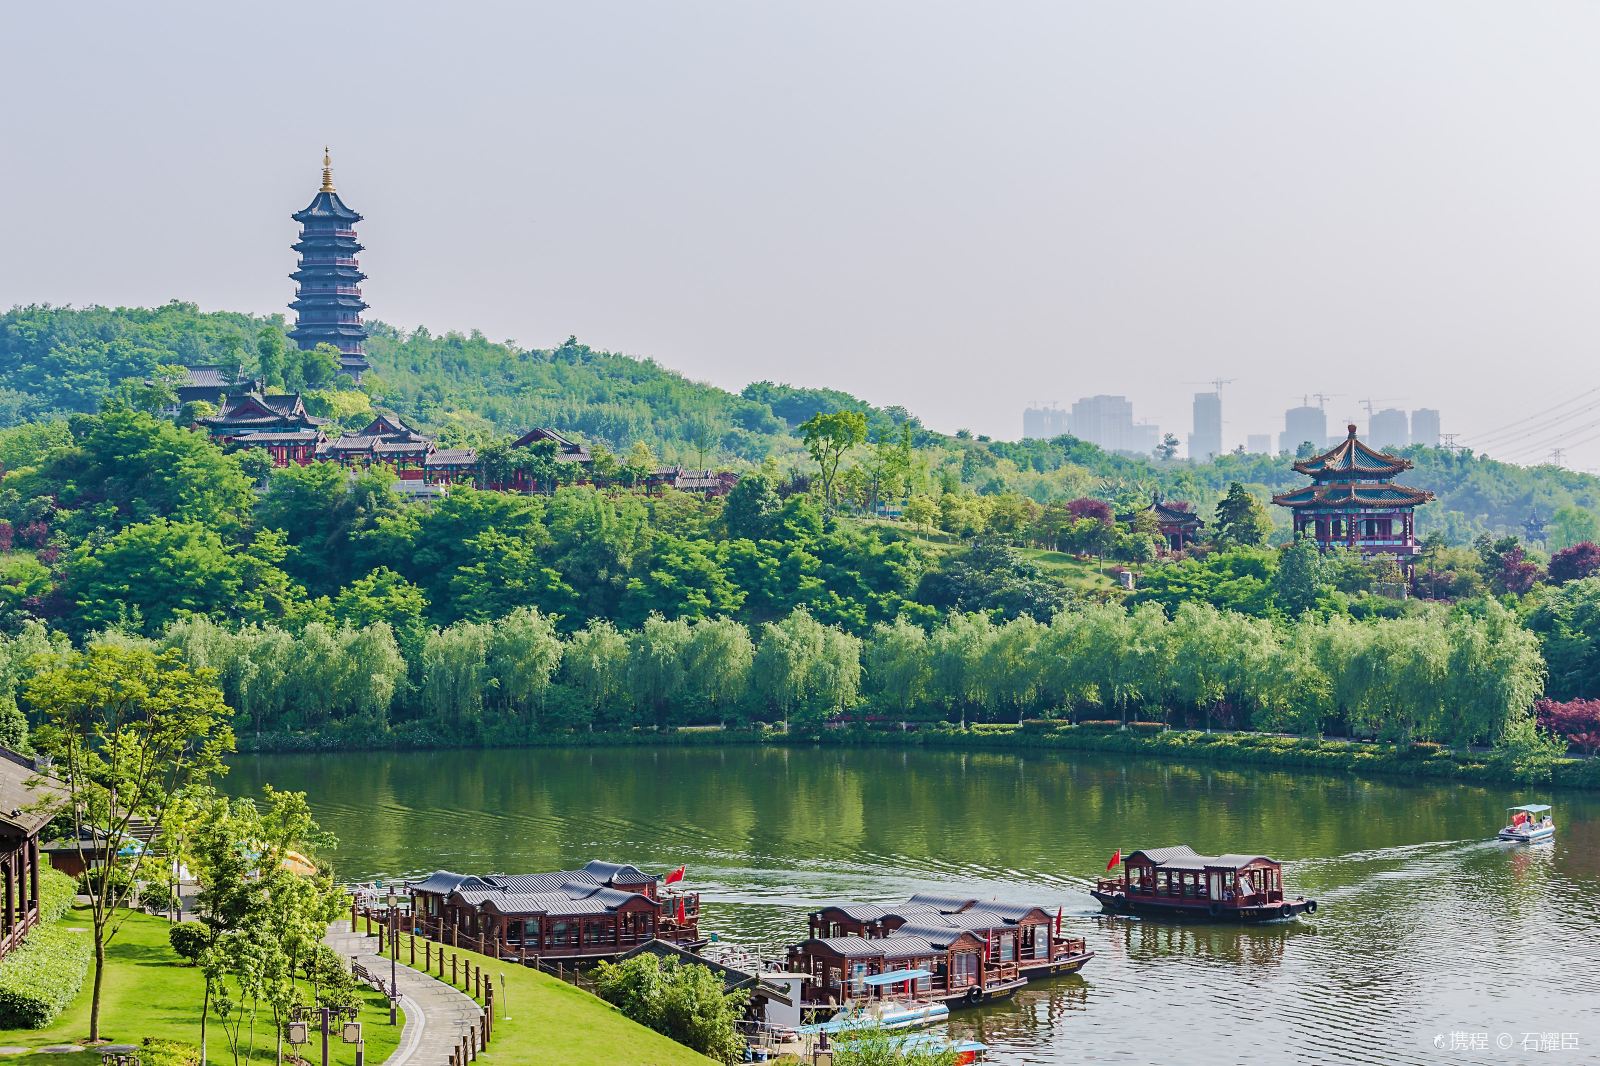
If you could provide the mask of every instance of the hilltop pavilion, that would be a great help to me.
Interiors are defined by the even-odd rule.
[[[1414,523],[1414,508],[1434,499],[1434,493],[1393,483],[1395,477],[1414,466],[1410,460],[1371,449],[1357,439],[1355,424],[1349,424],[1347,438],[1324,453],[1295,463],[1292,469],[1313,479],[1310,485],[1274,497],[1272,503],[1292,509],[1295,537],[1309,533],[1323,550],[1338,546],[1371,554],[1389,554],[1407,566],[1419,552]]]

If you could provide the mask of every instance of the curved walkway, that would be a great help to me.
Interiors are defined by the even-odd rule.
[[[400,1042],[395,1051],[381,1066],[446,1066],[453,1049],[459,1045],[463,1031],[481,1017],[481,1007],[468,996],[446,983],[400,963],[396,972],[401,1004],[405,1020]],[[344,958],[356,957],[371,973],[387,976],[390,960],[377,954],[377,937],[350,933],[346,919],[332,925],[324,941]]]

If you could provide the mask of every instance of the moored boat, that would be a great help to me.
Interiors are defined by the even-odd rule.
[[[876,994],[882,998],[856,999],[847,1002],[830,1019],[798,1027],[800,1035],[837,1034],[854,1030],[896,1030],[918,1028],[948,1019],[949,1009],[944,1003],[915,997],[911,990],[925,986],[933,974],[925,969],[905,969],[864,976],[855,980],[865,994]],[[888,994],[891,990],[903,988],[907,993],[903,996]]]
[[[1107,913],[1200,920],[1252,922],[1286,919],[1317,912],[1317,901],[1303,897],[1285,898],[1281,864],[1266,856],[1238,854],[1211,856],[1197,854],[1187,844],[1137,851],[1123,858],[1119,849],[1107,870],[1121,864],[1124,872],[1120,878],[1099,878],[1091,893]]]
[[[1541,843],[1553,839],[1555,835],[1555,824],[1549,812],[1553,809],[1548,804],[1526,804],[1508,808],[1510,816],[1506,825],[1496,834],[1499,840],[1525,844]]]

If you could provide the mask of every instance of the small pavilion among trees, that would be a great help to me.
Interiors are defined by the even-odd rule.
[[[1296,462],[1292,469],[1313,479],[1310,485],[1274,496],[1272,503],[1292,509],[1294,536],[1310,535],[1323,550],[1340,546],[1367,554],[1392,554],[1407,568],[1421,551],[1414,524],[1414,508],[1435,498],[1432,492],[1393,483],[1393,479],[1413,466],[1411,460],[1374,450],[1357,439],[1356,425],[1350,423],[1346,439],[1324,453]]]

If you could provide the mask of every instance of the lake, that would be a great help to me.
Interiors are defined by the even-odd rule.
[[[731,940],[781,944],[804,939],[806,911],[828,901],[899,901],[919,889],[1016,898],[1065,908],[1067,929],[1085,936],[1096,956],[1080,975],[1031,984],[1008,1003],[954,1014],[950,1030],[989,1043],[992,1063],[1572,1063],[1600,1061],[1600,795],[1167,764],[1142,757],[832,748],[663,748],[240,756],[225,783],[237,795],[267,784],[308,792],[320,821],[340,838],[336,873],[343,880],[402,877],[442,868],[465,872],[535,872],[576,867],[597,857],[664,871],[683,863],[706,904],[701,926]],[[1113,852],[1185,842],[1204,853],[1258,851],[1285,862],[1288,888],[1320,900],[1318,914],[1290,923],[1248,928],[1100,918],[1086,890]],[[1489,841],[1508,805],[1533,799],[1554,801],[1559,832],[1555,844],[1521,848]],[[1558,1050],[1534,1053],[1541,1038]]]

